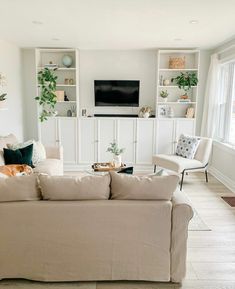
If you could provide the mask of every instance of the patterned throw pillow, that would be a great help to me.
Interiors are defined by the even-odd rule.
[[[10,149],[15,150],[20,149],[26,147],[31,144],[33,144],[33,151],[32,162],[34,166],[38,164],[40,162],[46,159],[46,152],[44,147],[42,143],[38,141],[37,143],[35,140],[30,140],[23,143],[11,144],[7,144],[7,147]]]
[[[178,141],[178,142],[176,150],[176,155],[184,157],[184,158],[193,159],[197,150],[198,146],[200,142],[200,139],[197,137],[182,135],[181,135]]]

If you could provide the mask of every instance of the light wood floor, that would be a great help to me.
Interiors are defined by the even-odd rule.
[[[209,184],[205,183],[203,174],[198,173],[186,176],[185,180],[184,189],[200,216],[212,231],[190,231],[188,245],[188,269],[186,278],[182,284],[167,284],[147,282],[97,282],[53,283],[48,283],[32,282],[21,280],[12,281],[8,280],[0,281],[0,289],[12,289],[16,288],[33,289],[77,288],[84,289],[162,289],[180,289],[235,289],[235,209],[226,204],[220,197],[223,196],[234,196],[227,188],[210,175],[209,178]]]

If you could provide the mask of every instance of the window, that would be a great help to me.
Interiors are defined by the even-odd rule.
[[[229,63],[221,65],[219,83],[220,81],[219,90],[219,112],[216,127],[217,127],[217,131],[216,135],[218,139],[222,141],[230,144],[235,145],[235,62],[231,62],[233,63]]]

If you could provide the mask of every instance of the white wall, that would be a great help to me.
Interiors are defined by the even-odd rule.
[[[155,98],[156,76],[156,51],[150,50],[84,50],[80,50],[80,108],[86,108],[89,114],[98,113],[138,113],[139,108],[131,109],[133,108],[114,108],[94,107],[94,80],[140,80],[140,107],[144,105],[149,105],[155,108]]]
[[[21,60],[20,49],[16,45],[0,40],[0,71],[6,76],[7,80],[7,85],[6,89],[7,95],[7,102],[8,110],[0,110],[0,135],[5,135],[11,133],[15,134],[19,140],[23,140],[23,104],[22,97],[21,74]]]
[[[38,139],[38,128],[37,109],[37,105],[35,100],[36,94],[36,76],[35,49],[22,49],[21,53],[23,66],[22,77],[24,96],[24,112],[25,110],[24,119],[24,123],[25,133],[24,135],[25,139]]]

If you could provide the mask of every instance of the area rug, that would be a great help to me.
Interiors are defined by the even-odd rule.
[[[194,211],[194,215],[192,219],[190,220],[188,230],[191,231],[211,231],[211,230],[207,225],[201,218],[195,209],[193,209]]]
[[[235,197],[221,197],[224,201],[232,207],[235,207]]]

